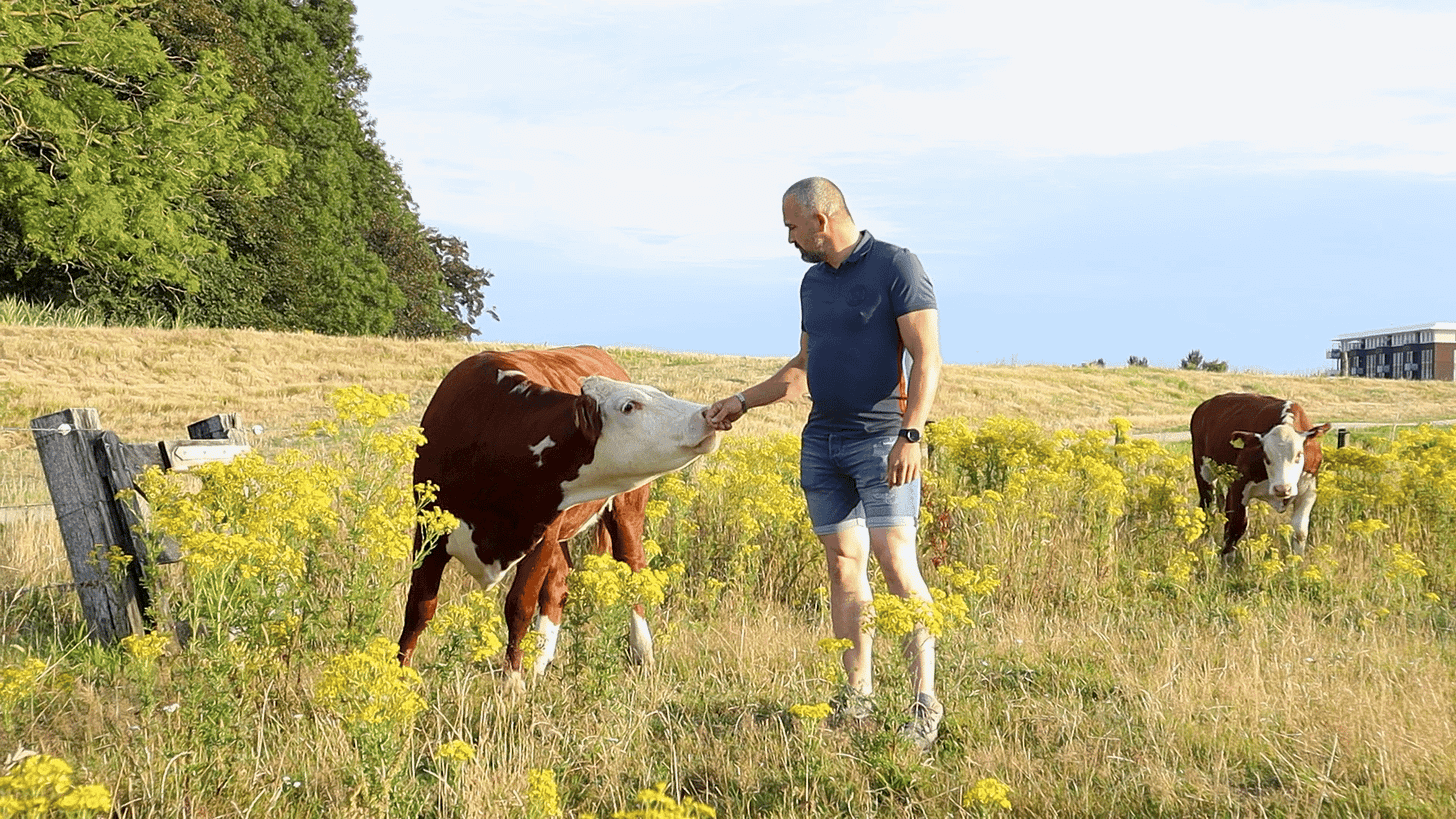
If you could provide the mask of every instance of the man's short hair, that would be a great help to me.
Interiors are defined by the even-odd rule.
[[[784,199],[793,198],[800,206],[813,213],[818,213],[830,217],[842,211],[845,217],[853,221],[841,190],[831,181],[822,177],[810,177],[801,180],[790,186],[784,195]]]

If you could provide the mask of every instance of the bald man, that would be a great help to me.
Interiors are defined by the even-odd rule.
[[[881,241],[856,226],[840,189],[827,179],[815,176],[795,183],[783,195],[782,210],[789,241],[811,265],[801,283],[801,342],[798,354],[766,380],[711,405],[707,420],[724,430],[753,407],[810,394],[813,406],[801,437],[801,481],[814,531],[826,550],[833,633],[851,644],[842,657],[847,685],[834,701],[838,721],[867,719],[873,709],[872,635],[861,628],[861,619],[872,598],[867,570],[873,554],[891,593],[904,598],[932,599],[920,571],[916,540],[922,465],[921,439],[938,384],[941,367],[936,302],[931,282],[913,252]],[[900,735],[921,750],[928,750],[938,736],[943,709],[935,694],[935,640],[921,625],[905,640],[914,702]],[[904,353],[910,356],[908,380],[904,368]]]

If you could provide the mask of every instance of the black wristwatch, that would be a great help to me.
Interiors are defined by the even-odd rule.
[[[898,435],[902,438],[911,443],[919,443],[923,435],[920,430],[912,428],[900,429]]]

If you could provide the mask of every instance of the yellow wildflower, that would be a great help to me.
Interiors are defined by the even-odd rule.
[[[1008,786],[994,778],[983,778],[964,796],[963,805],[968,808],[980,808],[984,811],[992,809],[1008,809],[1012,807],[1009,797],[1011,790]]]
[[[832,707],[827,703],[818,703],[816,704],[795,704],[789,708],[789,713],[794,717],[811,721],[820,721],[826,719],[832,712]]]
[[[170,642],[170,635],[155,632],[148,634],[135,634],[124,637],[121,641],[121,646],[128,655],[141,662],[146,663],[154,661],[163,655]]]
[[[389,722],[406,723],[426,708],[426,701],[416,692],[421,680],[414,669],[399,665],[396,656],[396,645],[385,637],[375,637],[364,650],[332,658],[325,667],[316,686],[316,694],[323,704],[336,712],[345,723],[357,725],[371,725]]]
[[[0,817],[41,817],[57,813],[76,816],[108,815],[113,807],[110,792],[102,785],[75,785],[72,780],[73,769],[69,764],[58,758],[42,754],[25,757],[0,779]]]
[[[36,658],[29,658],[16,666],[0,667],[0,709],[8,708],[36,693],[39,680],[46,670],[46,663]]]
[[[527,815],[533,817],[558,817],[563,815],[559,799],[559,794],[554,772],[550,769],[532,769],[528,771],[529,782],[527,794]]]
[[[435,758],[449,762],[466,762],[474,759],[476,755],[475,747],[461,740],[454,740],[441,744],[434,754]]]

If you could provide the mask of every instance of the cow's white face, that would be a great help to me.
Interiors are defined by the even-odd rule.
[[[1298,432],[1289,424],[1278,424],[1260,437],[1268,478],[1268,492],[1274,497],[1287,500],[1297,493],[1305,461],[1305,450],[1306,434]]]
[[[595,400],[600,410],[602,425],[592,462],[583,467],[577,477],[564,485],[565,494],[561,508],[631,490],[667,473],[683,468],[700,456],[714,451],[719,443],[719,433],[709,426],[703,414],[706,406],[673,398],[653,387],[617,381],[601,376],[591,376],[583,380],[581,393]]]

